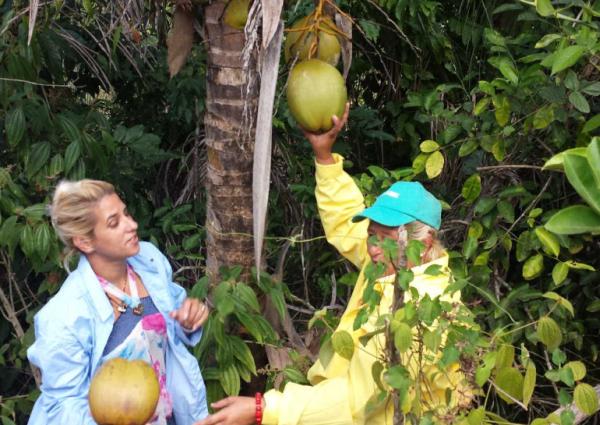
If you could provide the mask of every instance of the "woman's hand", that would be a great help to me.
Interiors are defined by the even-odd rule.
[[[249,425],[255,422],[256,403],[254,397],[248,397],[232,396],[211,404],[212,408],[218,411],[193,425]],[[263,401],[263,411],[264,409],[264,399]]]
[[[330,130],[325,133],[320,134],[309,132],[303,129],[302,130],[305,136],[312,146],[317,162],[321,164],[333,164],[334,160],[332,156],[332,148],[336,140],[337,136],[347,121],[349,113],[349,103],[346,103],[345,110],[343,116],[340,118],[334,115],[332,118],[333,126]]]
[[[176,320],[183,327],[186,332],[193,332],[200,328],[206,321],[209,314],[209,309],[206,304],[195,298],[186,298],[178,310],[170,311],[170,317]]]

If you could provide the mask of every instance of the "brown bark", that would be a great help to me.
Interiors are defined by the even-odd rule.
[[[218,0],[205,7],[205,27],[208,53],[207,70],[207,90],[205,122],[207,153],[207,248],[206,271],[212,282],[217,281],[220,266],[241,265],[245,271],[244,276],[249,277],[249,271],[253,264],[252,213],[252,176],[254,123],[253,119],[256,115],[257,86],[256,81],[256,58],[251,56],[248,64],[244,64],[243,50],[245,43],[244,33],[228,26],[221,21],[226,1]]]

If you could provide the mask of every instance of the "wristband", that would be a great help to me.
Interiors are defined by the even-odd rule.
[[[261,425],[262,423],[263,416],[262,403],[262,394],[258,391],[255,395],[255,421],[256,425]]]

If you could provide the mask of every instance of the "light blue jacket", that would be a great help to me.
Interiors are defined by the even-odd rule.
[[[114,319],[113,310],[87,259],[82,254],[77,268],[67,278],[59,291],[35,316],[35,341],[28,351],[29,361],[40,368],[42,373],[41,395],[36,402],[28,423],[32,425],[86,425],[95,424],[89,410],[87,398],[91,378],[97,370],[105,346],[113,327]],[[167,324],[168,344],[166,355],[167,385],[173,404],[174,415],[177,425],[190,425],[208,415],[205,388],[197,360],[190,354],[184,344],[196,345],[201,337],[201,330],[188,335],[175,320],[169,317],[168,313],[178,308],[186,297],[186,291],[172,281],[172,269],[166,258],[158,249],[148,242],[141,242],[139,254],[127,260],[139,275],[158,310],[164,315]]]

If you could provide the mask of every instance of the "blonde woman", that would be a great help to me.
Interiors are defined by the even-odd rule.
[[[95,424],[89,410],[87,398],[91,378],[104,362],[115,357],[145,360],[153,366],[159,380],[160,398],[151,425],[190,425],[207,415],[204,385],[197,362],[184,346],[198,343],[202,333],[201,327],[208,317],[208,308],[198,300],[187,298],[185,290],[172,281],[172,270],[165,256],[151,244],[137,240],[137,224],[110,183],[94,180],[62,181],[56,189],[50,210],[53,227],[65,246],[65,266],[72,255],[79,255],[78,267],[70,273],[58,293],[35,315],[35,341],[28,351],[28,359],[42,371],[41,395],[36,402],[28,423],[34,425]]]
[[[350,176],[343,171],[343,157],[332,153],[332,147],[348,116],[348,106],[342,119],[333,118],[334,126],[329,132],[322,134],[304,133],[314,149],[316,164],[316,197],[320,215],[327,239],[344,256],[361,270],[351,297],[336,331],[346,331],[352,335],[356,348],[350,360],[335,354],[327,364],[317,361],[308,372],[309,385],[287,384],[283,392],[272,390],[254,397],[230,397],[212,404],[216,412],[196,425],[246,425],[254,423],[267,425],[392,425],[393,403],[371,412],[366,408],[368,400],[379,391],[372,374],[372,365],[381,355],[386,339],[381,333],[370,339],[365,347],[359,342],[359,338],[376,330],[377,316],[389,313],[392,304],[394,275],[397,266],[388,262],[381,247],[372,238],[382,241],[387,237],[398,242],[399,258],[403,258],[408,241],[414,239],[420,240],[425,246],[419,267],[409,264],[415,276],[411,286],[417,290],[420,296],[427,294],[432,298],[442,295],[449,282],[448,257],[436,234],[441,224],[441,203],[418,182],[397,182],[377,198],[373,206],[365,209],[362,194]],[[422,370],[413,370],[414,375],[422,373],[426,376],[422,392],[421,405],[434,406],[441,411],[470,401],[470,392],[464,384],[464,377],[453,368],[442,373],[431,365]],[[366,323],[358,329],[354,329],[354,321],[363,304],[363,293],[368,283],[363,271],[370,262],[385,264],[385,270],[377,285],[381,291],[381,301]],[[443,274],[431,276],[424,272],[430,265],[440,265]],[[460,294],[448,297],[450,301],[459,302]],[[448,391],[452,394],[449,404],[447,400]]]

